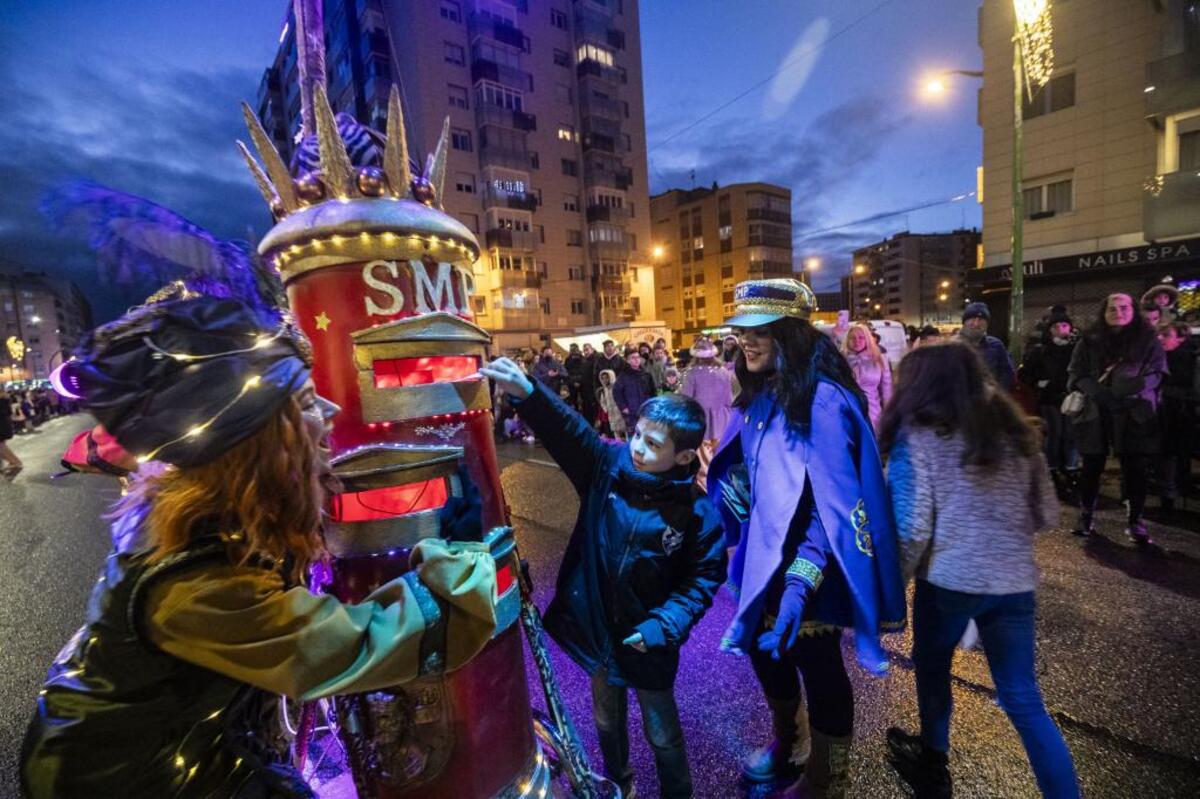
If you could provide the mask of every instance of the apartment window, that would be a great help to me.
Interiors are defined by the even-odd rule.
[[[582,246],[583,239],[581,230],[567,230],[567,246]]]
[[[462,19],[461,9],[459,3],[452,0],[441,0],[439,7],[439,13],[441,18],[456,23],[460,23]]]
[[[563,201],[563,210],[571,212],[577,212],[579,209],[579,199],[578,195],[570,194],[564,194]]]
[[[468,152],[473,152],[470,131],[465,129],[451,128],[451,145],[453,149]]]
[[[455,180],[455,185],[456,191],[471,194],[475,194],[475,179],[473,174],[469,173],[456,173]]]
[[[462,46],[449,42],[444,42],[444,60],[449,63],[462,66],[465,65],[465,51]]]
[[[571,300],[571,314],[582,314],[586,313],[586,304],[584,300]]]
[[[1074,106],[1075,100],[1075,74],[1071,72],[1053,78],[1033,95],[1032,99],[1025,99],[1023,106],[1023,118],[1028,119]]]
[[[1178,138],[1178,171],[1191,170],[1200,170],[1200,130],[1181,133]]]
[[[550,14],[551,25],[562,30],[568,30],[568,19],[566,14],[556,9],[551,9]]]
[[[562,84],[555,84],[554,91],[555,101],[567,105],[573,105],[573,93],[570,86]]]
[[[448,94],[448,102],[450,106],[465,109],[469,108],[468,95],[468,88],[452,84],[448,84],[447,88]]]
[[[1038,219],[1073,210],[1073,179],[1057,179],[1023,189],[1024,210],[1025,218],[1030,219]]]
[[[572,176],[577,176],[578,172],[578,166],[577,161],[570,159],[561,159],[561,170],[563,175]]]
[[[569,67],[570,65],[570,54],[564,50],[553,49],[553,63],[558,66]]]
[[[612,67],[614,63],[613,54],[606,50],[593,44],[585,43],[577,48],[576,56],[578,61],[581,62],[588,60],[592,60],[605,66]]]
[[[521,93],[496,83],[488,81],[480,81],[476,86],[476,93],[477,103],[495,106],[508,110],[523,111],[523,98]]]
[[[550,299],[542,299],[540,304],[541,308],[543,314],[548,316],[551,312]]]
[[[580,265],[568,266],[568,279],[582,281],[584,278],[583,267]]]
[[[473,213],[463,213],[457,214],[457,218],[469,229],[473,232],[479,232],[479,222],[478,215]]]
[[[632,250],[637,250],[637,239],[636,234],[630,233],[628,237],[630,241],[630,246]]]
[[[623,113],[624,117],[628,119],[630,116],[630,109],[628,101],[622,101]]]
[[[577,135],[573,126],[564,124],[559,124],[557,128],[557,138],[564,141],[573,142],[577,140]]]

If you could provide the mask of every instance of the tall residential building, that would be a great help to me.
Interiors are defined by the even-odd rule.
[[[709,328],[718,327],[733,311],[733,291],[737,282],[754,278],[793,276],[790,188],[755,182],[686,190],[674,189],[650,198],[652,252],[656,267],[654,280],[657,316],[676,334],[678,344],[689,344],[693,336]]]
[[[82,291],[73,283],[26,270],[13,263],[0,263],[0,382],[47,378],[50,371],[70,355],[85,333],[93,327],[91,307]],[[20,358],[13,357],[8,345],[10,339],[20,342],[23,353]]]
[[[874,244],[855,250],[848,282],[848,303],[852,318],[889,319],[915,326],[934,325],[958,325],[964,305],[964,286],[967,273],[976,263],[976,250],[980,235],[977,230],[956,230],[949,233],[924,234],[900,233]]]
[[[443,206],[476,233],[485,252],[476,266],[475,309],[478,323],[492,331],[498,348],[537,346],[554,333],[567,333],[578,327],[651,318],[654,309],[644,307],[653,273],[647,256],[650,231],[638,8],[636,0],[325,0],[328,84],[333,105],[382,130],[392,80],[401,87],[410,144],[421,161],[435,146],[445,116],[451,119],[451,140]],[[269,132],[283,145],[298,129],[294,26],[289,13],[277,57],[262,79],[258,110]]]
[[[1200,274],[1200,2],[1196,0],[1074,0],[1052,4],[1054,70],[1049,83],[1024,104],[1023,120],[1024,273],[1027,330],[1052,303],[1066,303],[1078,324],[1094,320],[1099,302],[1110,292],[1123,291],[1138,298],[1145,289],[1170,275],[1185,289],[1185,302],[1197,306],[1196,284]],[[984,77],[980,98],[985,193],[983,207],[983,267],[969,273],[969,297],[988,302],[994,319],[1007,316],[1009,305],[1013,108],[1013,7],[1009,0],[985,0],[980,13],[979,39],[983,52]]]

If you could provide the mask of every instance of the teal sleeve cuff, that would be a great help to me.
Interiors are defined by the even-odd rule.
[[[802,557],[797,557],[789,566],[785,574],[785,579],[790,577],[797,578],[806,584],[814,591],[819,587],[823,579],[823,572],[816,564]]]

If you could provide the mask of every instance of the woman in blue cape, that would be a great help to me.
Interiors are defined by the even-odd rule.
[[[882,467],[863,397],[850,368],[834,343],[807,321],[816,301],[809,287],[791,278],[740,282],[735,293],[735,315],[726,322],[738,332],[741,348],[735,369],[742,391],[710,470],[709,494],[719,497],[730,545],[737,546],[730,566],[730,584],[738,594],[738,610],[721,646],[729,651],[749,655],[771,711],[775,740],[743,763],[743,773],[752,783],[794,783],[807,756],[804,780],[812,797],[845,797],[849,784],[849,751],[853,728],[853,693],[841,654],[841,628],[853,628],[859,662],[874,675],[886,672],[888,662],[879,641],[879,632],[902,629],[906,614],[893,519]],[[811,758],[805,750],[799,675],[803,677],[808,698]]]

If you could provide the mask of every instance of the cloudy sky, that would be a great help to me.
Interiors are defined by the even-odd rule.
[[[980,135],[975,123],[975,84],[964,80],[939,104],[925,102],[916,94],[922,74],[937,68],[974,68],[980,60],[975,38],[976,2],[947,0],[642,0],[642,32],[651,190],[761,179],[792,187],[796,257],[822,257],[818,286],[836,284],[853,248],[899,230],[932,231],[979,225],[979,209],[972,199],[878,218],[902,209],[937,202],[974,190],[974,169],[980,158]],[[232,142],[245,137],[237,103],[254,98],[263,69],[273,57],[287,0],[5,0],[0,20],[0,71],[5,107],[0,115],[0,260],[71,276],[94,293],[101,318],[141,298],[136,293],[97,284],[94,264],[85,249],[52,234],[36,208],[47,189],[71,178],[87,178],[158,201],[225,238],[256,238],[270,222]]]

